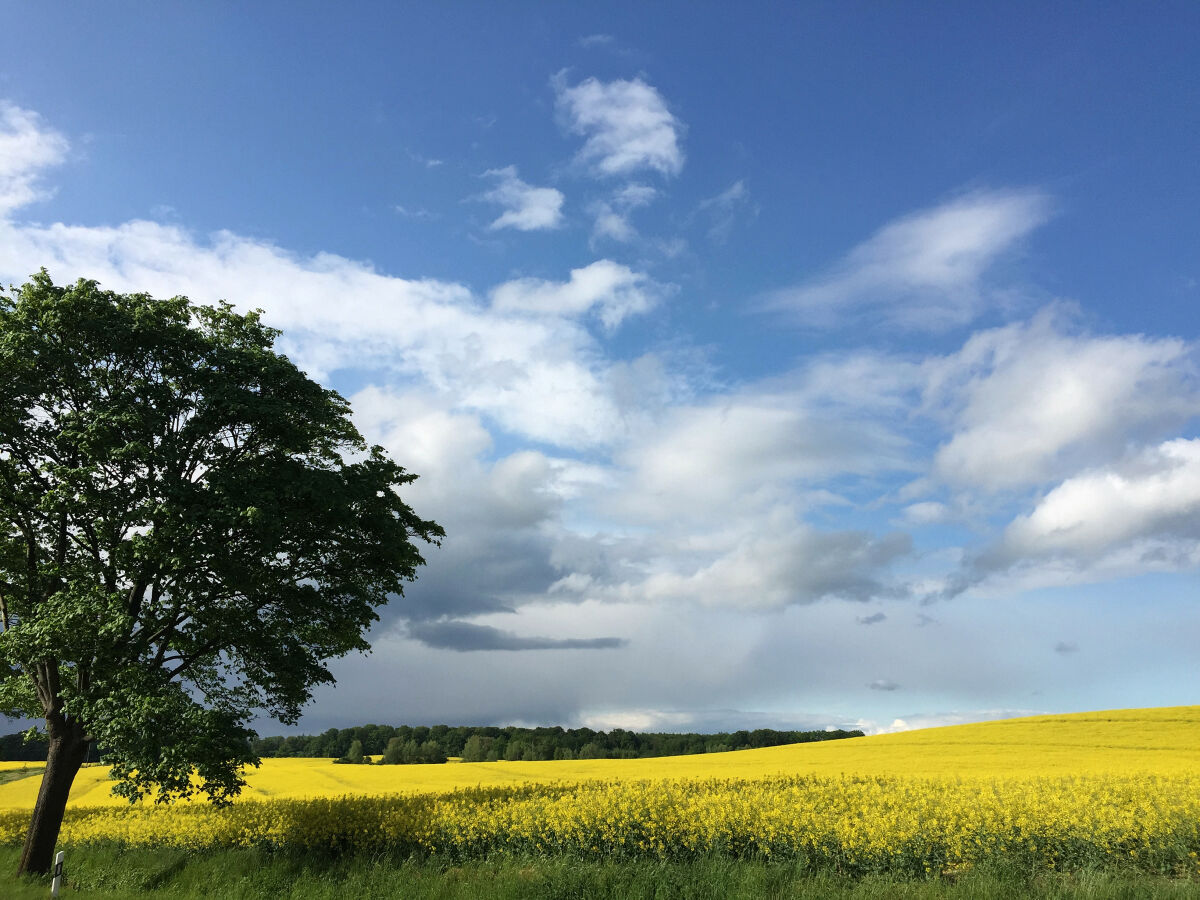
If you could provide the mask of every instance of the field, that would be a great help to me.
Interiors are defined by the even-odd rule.
[[[1164,877],[1181,886],[1200,886],[1200,706],[1017,719],[823,743],[661,759],[540,762],[452,763],[435,766],[336,766],[328,760],[277,759],[250,773],[244,797],[224,811],[197,801],[168,807],[130,806],[108,794],[107,769],[87,766],[77,778],[61,839],[66,847],[168,849],[189,853],[276,852],[438,859],[460,866],[501,859],[575,860],[582,864],[693,865],[713,858],[782,864],[799,873],[857,878],[956,879],[1000,865],[1026,873],[1100,873]],[[40,779],[32,776],[0,785],[0,843],[15,846],[23,835]]]

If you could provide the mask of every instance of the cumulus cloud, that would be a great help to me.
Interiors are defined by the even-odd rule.
[[[459,406],[483,412],[510,431],[552,444],[585,446],[609,443],[620,430],[620,417],[607,380],[607,368],[586,329],[563,318],[516,316],[481,307],[465,286],[429,279],[412,280],[379,273],[366,264],[325,253],[302,259],[266,242],[222,231],[203,241],[184,229],[141,220],[117,226],[20,226],[0,221],[0,276],[19,281],[29,276],[28,267],[44,265],[58,281],[91,276],[110,289],[165,295],[186,294],[203,303],[227,297],[240,308],[263,308],[269,323],[284,330],[282,348],[315,377],[323,378],[340,369],[373,367],[396,376],[418,377],[433,391],[454,397]],[[610,293],[588,297],[602,306],[601,320],[615,325],[624,316],[648,307],[655,294],[649,281],[613,270],[607,274]]]
[[[480,651],[493,651],[610,649],[624,646],[626,640],[616,637],[580,638],[554,638],[534,636],[523,636],[493,627],[462,621],[421,622],[410,624],[407,629],[409,636],[431,647],[461,652]]]
[[[677,175],[682,169],[685,157],[679,144],[685,127],[669,110],[664,99],[656,89],[640,79],[603,82],[591,77],[571,87],[567,82],[565,72],[560,72],[552,81],[556,94],[558,110],[568,131],[586,138],[576,158],[601,176],[627,175],[646,168],[667,176]]]
[[[47,192],[38,185],[42,170],[62,162],[65,158],[69,145],[65,137],[47,126],[38,114],[0,100],[0,215],[39,199]]]
[[[482,199],[506,207],[505,211],[488,226],[493,230],[508,228],[524,231],[553,229],[562,225],[562,208],[565,198],[561,192],[553,188],[532,186],[519,179],[515,165],[489,171],[484,175],[497,179],[496,187],[482,195]]]
[[[532,278],[523,278],[507,282],[494,288],[491,295],[493,310],[569,317],[582,315],[594,309],[605,328],[612,332],[627,317],[649,311],[668,289],[644,275],[606,258],[582,268],[572,270],[566,283]]]
[[[766,308],[792,313],[807,326],[824,327],[847,324],[869,315],[874,321],[912,330],[939,331],[968,323],[984,309],[988,293],[983,277],[1001,256],[1049,216],[1049,201],[1040,191],[980,191],[894,221],[852,250],[829,273],[768,297]]]
[[[1051,557],[1071,559],[1081,564],[1103,558],[1121,548],[1137,548],[1149,565],[1168,563],[1173,559],[1192,564],[1200,554],[1200,439],[1175,439],[1145,450],[1117,464],[1083,472],[1062,482],[1039,501],[1032,511],[1015,519],[1006,529],[999,546],[981,559],[984,566],[999,566],[1021,560]]]
[[[1030,321],[979,333],[968,340],[960,352],[928,364],[927,403],[951,410],[953,434],[937,451],[933,469],[944,481],[993,491],[1037,484],[1121,454],[1130,440],[1152,438],[1172,432],[1200,413],[1200,379],[1197,375],[1195,348],[1181,340],[1134,335],[1098,336],[1070,334],[1061,315],[1050,309]]]

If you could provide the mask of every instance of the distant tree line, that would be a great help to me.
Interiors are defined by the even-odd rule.
[[[860,730],[784,731],[761,729],[710,734],[642,733],[618,729],[606,732],[585,728],[565,729],[561,727],[524,728],[514,727],[388,726],[373,724],[343,729],[329,729],[321,734],[258,738],[252,741],[252,751],[260,757],[331,757],[342,763],[363,763],[367,757],[381,756],[384,764],[441,763],[454,756],[469,761],[642,758],[729,751],[864,736]]]
[[[0,736],[0,761],[15,761],[46,762],[48,753],[48,741],[42,733],[28,741],[23,732],[16,733]],[[100,752],[95,743],[91,743],[84,762],[100,762]]]

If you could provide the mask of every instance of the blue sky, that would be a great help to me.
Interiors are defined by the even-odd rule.
[[[319,693],[302,729],[375,722],[530,723],[684,729],[851,726],[882,730],[1019,713],[1195,703],[1200,639],[1199,179],[1196,174],[1200,12],[1194,4],[811,4],[169,4],[100,3],[69,7],[0,2],[8,44],[0,66],[0,279],[18,283],[44,265],[58,282],[91,276],[107,287],[263,308],[295,361],[351,399],[360,428],[421,477],[409,500],[449,532],[415,585],[383,611],[371,655],[337,662],[338,687]]]

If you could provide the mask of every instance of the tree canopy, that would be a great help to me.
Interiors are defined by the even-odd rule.
[[[94,280],[57,287],[44,270],[19,289],[0,293],[0,593],[0,711],[46,720],[49,761],[21,870],[46,872],[71,781],[91,741],[101,743],[116,780],[114,790],[132,800],[150,794],[164,801],[201,791],[220,803],[240,791],[242,765],[256,763],[246,722],[260,711],[293,724],[316,686],[333,680],[325,661],[368,646],[364,634],[389,596],[401,593],[423,561],[413,539],[437,543],[444,533],[434,521],[420,519],[398,493],[416,477],[362,438],[351,422],[348,401],[312,380],[272,347],[279,332],[263,324],[258,311],[241,315],[226,301],[214,306],[101,290]]]

